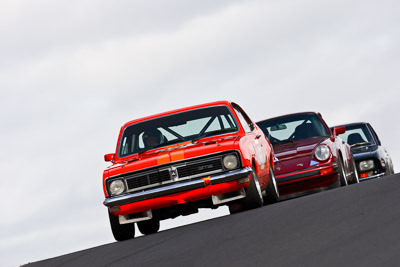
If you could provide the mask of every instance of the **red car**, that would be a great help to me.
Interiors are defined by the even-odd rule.
[[[257,123],[270,141],[273,146],[276,158],[275,173],[281,199],[317,192],[322,190],[359,182],[353,157],[351,153],[349,145],[337,136],[345,132],[345,127],[341,126],[333,128],[333,133],[329,128],[319,113],[309,112],[292,114],[264,120]]]
[[[113,164],[105,170],[103,176],[103,183],[105,198],[104,205],[108,207],[111,227],[115,239],[119,241],[133,238],[135,234],[135,222],[143,235],[158,232],[161,220],[197,212],[199,208],[214,208],[227,204],[232,212],[263,206],[263,201],[276,202],[279,196],[273,173],[273,159],[272,146],[258,127],[237,104],[226,101],[219,101],[185,108],[130,121],[121,128],[115,153],[105,155],[105,160]]]

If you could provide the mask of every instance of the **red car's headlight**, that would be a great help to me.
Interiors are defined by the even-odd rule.
[[[236,156],[234,155],[228,155],[224,157],[223,160],[224,167],[229,170],[235,169],[238,165],[238,160]]]
[[[109,188],[112,195],[118,195],[124,192],[125,190],[125,185],[123,181],[121,180],[115,180],[110,183]]]

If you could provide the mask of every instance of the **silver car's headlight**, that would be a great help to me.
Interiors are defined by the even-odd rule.
[[[359,164],[360,171],[367,171],[372,169],[376,166],[374,166],[374,161],[372,160],[364,160],[366,161],[361,161]]]
[[[124,192],[125,190],[125,185],[123,181],[121,180],[113,180],[109,185],[109,189],[111,194],[114,195],[118,195]]]
[[[238,167],[238,160],[236,156],[234,155],[228,155],[224,157],[223,160],[224,167],[229,170],[230,170],[234,169]]]
[[[320,145],[317,147],[316,148],[314,153],[317,160],[321,161],[325,161],[330,158],[331,154],[329,147],[325,145]]]

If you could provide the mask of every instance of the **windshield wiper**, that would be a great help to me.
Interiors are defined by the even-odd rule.
[[[278,141],[280,145],[281,144],[290,143],[294,143],[294,141],[292,140],[286,139],[288,140],[280,140]]]
[[[174,144],[179,143],[185,141],[180,139],[176,140],[175,138],[175,140],[171,140],[160,144],[154,146],[152,149],[161,147]]]
[[[182,142],[183,141],[179,139],[177,140],[173,140],[159,144],[152,147],[142,149],[138,154],[139,155],[141,155],[146,152],[150,150],[151,150],[173,144]]]
[[[237,129],[231,128],[226,128],[228,129],[223,129],[215,131],[207,132],[203,132],[205,133],[200,134],[196,137],[193,140],[192,138],[192,143],[202,138],[209,136],[211,136],[224,133],[232,132]]]
[[[361,143],[356,143],[350,146],[351,147],[355,147],[364,145],[368,145],[372,143],[370,142],[359,142]]]
[[[139,155],[140,155],[139,153],[135,153],[135,154],[130,155],[130,157],[124,161],[125,164],[135,161],[139,160]]]
[[[147,149],[143,149],[139,152],[138,153],[139,156],[148,151],[154,148],[149,148]]]

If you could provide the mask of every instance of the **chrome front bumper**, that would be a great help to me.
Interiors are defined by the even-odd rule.
[[[204,188],[204,187],[223,183],[237,180],[248,177],[252,173],[252,169],[249,167],[245,167],[245,168],[238,170],[233,171],[219,175],[211,176],[208,184],[205,184],[205,181],[201,179],[192,180],[165,186],[125,195],[108,198],[102,203],[108,207],[119,206],[136,202],[172,194],[200,188]]]
[[[360,183],[362,181],[364,181],[374,179],[379,178],[385,175],[385,173],[380,173],[378,174],[364,178],[359,178]]]

